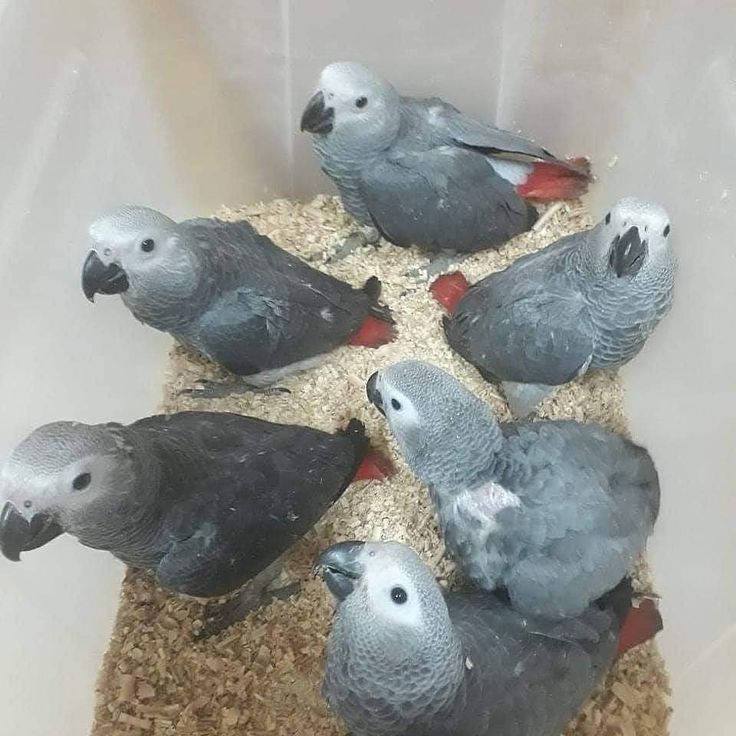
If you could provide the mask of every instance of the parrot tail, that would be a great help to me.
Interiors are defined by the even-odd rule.
[[[469,288],[469,283],[464,275],[459,272],[452,272],[438,277],[430,286],[430,291],[436,301],[446,309],[448,313],[452,314],[460,301]]]
[[[367,280],[362,289],[371,302],[370,313],[366,316],[356,332],[352,334],[348,340],[348,345],[375,348],[393,341],[397,336],[395,325],[390,309],[379,302],[382,286],[380,281],[377,277],[373,276]]]
[[[660,613],[654,601],[650,598],[643,598],[637,606],[632,605],[625,618],[619,634],[617,657],[619,657],[632,648],[653,638],[657,633],[663,629],[663,621]]]
[[[525,182],[516,185],[516,192],[525,199],[541,202],[547,202],[559,200],[575,199],[585,193],[592,179],[590,160],[586,158],[574,158],[560,163],[545,161],[535,162],[531,172]]]
[[[394,475],[396,471],[390,458],[371,446],[365,434],[365,426],[357,419],[353,418],[341,433],[354,441],[362,456],[361,460],[350,482],[365,480],[384,480]]]
[[[633,648],[653,638],[657,633],[663,629],[663,621],[660,613],[653,599],[641,595],[635,605],[634,600],[638,596],[634,593],[630,578],[624,578],[619,585],[601,598],[599,602],[604,605],[610,605],[622,623],[619,632],[617,652],[617,658]]]

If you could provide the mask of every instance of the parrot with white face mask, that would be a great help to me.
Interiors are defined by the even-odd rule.
[[[360,223],[375,229],[389,241],[401,246],[415,245],[430,251],[473,252],[499,246],[516,235],[531,228],[538,215],[529,200],[546,201],[579,197],[590,183],[588,160],[561,161],[543,148],[516,134],[473,120],[439,98],[423,99],[402,96],[389,82],[356,62],[336,62],[325,67],[301,118],[301,129],[313,134],[313,144],[324,171],[337,185],[344,207]]]
[[[546,421],[500,424],[488,406],[449,374],[428,363],[413,360],[396,363],[373,374],[366,385],[369,399],[385,416],[399,448],[410,469],[428,486],[448,552],[465,574],[483,590],[507,589],[512,605],[522,613],[552,617],[576,616],[601,595],[614,588],[631,570],[652,531],[659,509],[660,491],[657,471],[647,451],[624,438],[597,425],[566,421]]]
[[[343,719],[353,736],[559,736],[606,674],[617,655],[655,635],[663,626],[652,600],[644,600],[639,608],[632,607],[632,591],[628,580],[572,618],[557,621],[520,615],[498,596],[480,591],[444,593],[424,563],[410,548],[396,542],[342,542],[325,550],[316,565],[338,604],[328,641],[323,692],[334,713]]]
[[[286,375],[316,365],[326,353],[342,345],[377,347],[393,340],[395,333],[390,311],[378,302],[382,284],[372,276],[361,290],[315,269],[275,245],[245,221],[231,222],[200,218],[177,223],[161,213],[145,207],[128,206],[95,221],[89,228],[93,246],[84,264],[82,282],[84,294],[92,301],[96,293],[120,295],[133,316],[151,327],[171,334],[182,344],[242,378],[202,387],[196,395],[213,398],[230,393],[267,387]]]
[[[430,288],[436,299],[451,312],[442,322],[449,344],[488,380],[501,385],[515,417],[527,416],[558,386],[596,369],[617,369],[637,355],[672,305],[677,262],[670,242],[670,217],[661,206],[633,198],[621,199],[594,228],[564,237],[539,251],[520,258],[503,271],[491,274],[472,286],[457,272],[438,277]]]
[[[162,587],[178,593],[206,598],[224,595],[251,581],[220,623],[227,625],[261,603],[265,589],[278,574],[277,560],[317,522],[353,480],[387,477],[391,466],[371,450],[362,423],[353,419],[345,430],[334,434],[296,425],[282,425],[230,413],[184,412],[145,418],[130,425],[57,422],[35,429],[12,453],[0,472],[0,550],[7,559],[18,561],[21,553],[44,545],[63,532],[71,534],[88,547],[107,550],[129,566],[152,571]]]

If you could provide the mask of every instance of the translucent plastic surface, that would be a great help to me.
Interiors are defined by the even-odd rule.
[[[673,736],[732,734],[736,715],[736,576],[736,500],[733,310],[736,267],[733,239],[736,157],[736,4],[725,0],[696,5],[684,0],[580,3],[573,0],[346,2],[342,0],[157,0],[65,0],[0,0],[0,94],[3,100],[0,145],[0,292],[3,306],[0,388],[3,398],[0,457],[36,424],[59,418],[129,420],[154,410],[168,339],[132,321],[118,300],[103,300],[93,308],[84,300],[78,281],[88,222],[99,210],[124,201],[147,203],[179,218],[257,199],[333,191],[312,157],[308,137],[298,133],[298,116],[325,62],[353,58],[377,68],[408,94],[438,94],[468,112],[535,137],[558,154],[589,154],[599,177],[589,201],[597,214],[624,193],[657,198],[671,211],[681,269],[675,308],[640,357],[625,370],[633,433],[656,457],[663,479],[663,512],[651,549],[666,622],[661,641],[675,686]],[[89,727],[96,670],[112,622],[121,567],[108,557],[62,539],[16,566],[0,560],[0,620],[4,634],[0,732],[37,736],[78,736]]]

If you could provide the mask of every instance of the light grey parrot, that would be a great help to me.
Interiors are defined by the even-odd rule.
[[[82,281],[84,293],[91,301],[96,293],[119,294],[136,319],[156,329],[170,333],[183,344],[244,379],[231,382],[232,386],[211,386],[198,393],[204,396],[218,396],[239,385],[241,389],[267,386],[287,374],[314,365],[324,354],[343,344],[377,347],[395,337],[391,313],[378,303],[382,284],[372,276],[361,290],[315,269],[280,248],[245,221],[231,222],[200,218],[177,223],[157,211],[145,207],[127,206],[94,222],[89,229],[94,245],[84,264]]]
[[[444,594],[429,569],[411,549],[396,542],[343,542],[325,550],[316,565],[339,604],[328,640],[323,692],[333,711],[343,719],[353,736],[558,736],[605,675],[616,655],[650,638],[663,627],[655,606],[631,607],[632,593],[628,581],[572,618],[556,621],[517,613],[499,596],[479,591]]]
[[[433,365],[418,361],[403,361],[376,372],[367,383],[368,398],[385,416],[401,452],[409,467],[429,488],[448,551],[466,575],[483,589],[506,588],[514,607],[524,613],[558,617],[578,615],[593,601],[616,586],[632,567],[652,531],[659,509],[659,483],[655,466],[646,450],[599,426],[568,421],[499,424],[489,407],[456,379]]]
[[[400,246],[416,245],[431,251],[449,250],[467,253],[500,246],[510,238],[529,229],[538,216],[527,200],[546,201],[573,198],[583,193],[590,182],[589,165],[585,158],[564,162],[525,138],[469,118],[439,98],[421,99],[401,96],[391,84],[359,63],[341,62],[328,65],[321,73],[317,87],[301,117],[301,130],[313,133],[313,144],[324,171],[337,185],[344,207],[359,223],[376,228],[386,239]]]
[[[527,416],[554,388],[594,369],[618,368],[634,357],[672,305],[676,260],[670,244],[670,219],[663,207],[629,197],[618,202],[599,224],[591,229],[562,238],[541,251],[524,256],[503,271],[491,274],[469,288],[461,273],[440,276],[430,287],[436,298],[452,312],[443,322],[449,344],[488,380],[502,385],[511,409],[517,417]]]
[[[0,551],[9,559],[19,561],[21,552],[38,548],[65,531],[89,547],[107,550],[128,565],[152,571],[163,588],[191,596],[212,597],[229,593],[249,581],[256,581],[230,613],[234,618],[252,608],[278,571],[272,564],[320,519],[354,479],[385,477],[391,470],[370,448],[362,423],[353,419],[345,431],[331,434],[303,426],[277,424],[231,413],[186,412],[145,418],[130,425],[57,422],[37,428],[12,453],[0,473]]]

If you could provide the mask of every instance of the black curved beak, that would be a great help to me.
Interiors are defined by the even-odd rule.
[[[121,267],[113,263],[105,265],[93,249],[88,255],[83,266],[82,287],[87,300],[94,301],[94,294],[99,293],[111,295],[125,292],[130,287],[127,275]]]
[[[35,514],[29,522],[17,509],[11,502],[7,501],[0,514],[0,551],[8,559],[12,561],[20,561],[20,553],[41,547],[63,533],[63,529],[51,516],[44,514]]]
[[[361,553],[365,543],[358,541],[348,541],[333,545],[321,554],[315,565],[315,571],[321,574],[329,590],[341,602],[352,593],[356,583],[364,572],[364,566],[360,559]]]
[[[367,381],[366,388],[366,393],[369,401],[385,416],[385,411],[383,405],[382,397],[379,390],[376,387],[377,383],[378,373],[374,372]]]
[[[332,130],[334,118],[334,108],[330,107],[326,107],[323,93],[319,91],[312,96],[308,102],[302,114],[300,126],[301,131],[326,134]]]
[[[641,240],[638,228],[632,225],[623,235],[617,235],[613,241],[609,259],[609,263],[619,278],[625,275],[634,275],[640,270],[646,255],[647,242]]]

